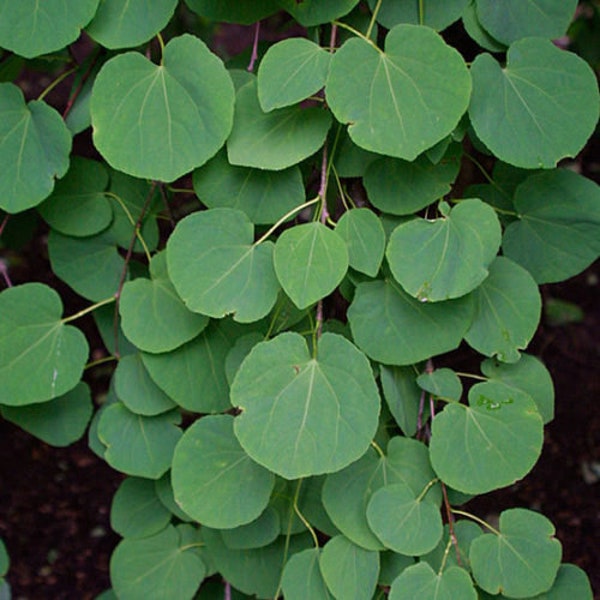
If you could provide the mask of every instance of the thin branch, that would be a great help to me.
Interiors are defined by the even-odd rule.
[[[257,21],[255,24],[254,38],[253,43],[251,57],[247,69],[248,72],[253,72],[256,60],[258,59],[258,44],[260,33],[260,26],[261,22]]]

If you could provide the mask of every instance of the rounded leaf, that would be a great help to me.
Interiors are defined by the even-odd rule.
[[[56,178],[61,177],[67,172],[71,147],[71,136],[64,122],[57,111],[42,101],[32,101],[26,104],[22,91],[13,83],[0,83],[0,156],[3,166],[0,172],[0,208],[9,213],[17,213],[39,204],[52,192]],[[7,22],[5,13],[14,11],[5,4],[0,10],[0,22],[3,26]]]
[[[371,358],[384,364],[399,365],[409,365],[456,348],[460,343],[471,322],[473,311],[470,297],[439,303],[423,303],[406,294],[395,281],[387,280],[361,283],[357,286],[354,298],[348,311],[348,318],[356,344]]]
[[[470,120],[478,137],[492,153],[502,160],[516,166],[530,169],[555,167],[559,159],[576,156],[594,130],[600,112],[600,98],[595,77],[590,67],[576,55],[559,49],[548,40],[536,38],[527,38],[511,44],[507,56],[507,65],[503,68],[490,54],[479,54],[472,64],[473,92],[469,109]]]
[[[285,292],[299,309],[303,309],[330,294],[339,285],[347,271],[349,262],[348,251],[343,239],[339,234],[317,221],[296,226],[283,232],[276,242],[273,257],[275,272]]]
[[[254,227],[245,213],[235,209],[219,208],[193,213],[178,223],[167,244],[167,260],[169,275],[178,293],[190,310],[216,318],[221,318],[232,313],[234,320],[241,322],[257,321],[269,313],[276,301],[279,287],[273,266],[273,245],[270,241],[254,245]]]
[[[28,283],[6,289],[0,293],[0,355],[2,359],[0,366],[0,405],[19,406],[47,401],[62,395],[74,388],[80,380],[89,352],[87,341],[80,330],[64,323],[61,318],[63,307],[60,297],[54,290],[40,283]]]
[[[93,19],[85,31],[97,42],[107,48],[114,49],[134,47],[148,41],[167,25],[172,16],[177,5],[177,0],[154,0],[150,3],[145,0],[102,0]]]
[[[126,600],[158,600],[166,598],[176,598],[180,600],[192,600],[206,573],[206,566],[194,548],[183,542],[177,529],[173,526],[169,526],[156,535],[141,539],[125,539],[118,544],[111,558],[110,565],[110,575],[112,584],[119,599]]]
[[[501,242],[501,227],[495,212],[490,206],[476,198],[462,201],[452,209],[445,208],[443,217],[433,220],[417,218],[400,225],[391,234],[386,254],[391,271],[395,278],[410,295],[422,301],[442,301],[463,296],[478,286],[488,275],[488,267],[496,255]]]
[[[560,564],[562,550],[560,542],[554,538],[555,530],[551,522],[541,514],[526,509],[511,509],[501,512],[500,517],[498,534],[487,534],[477,537],[471,544],[469,555],[474,578],[480,587],[491,594],[501,593],[509,598],[527,598],[548,591],[554,583]]]
[[[264,547],[274,542],[281,532],[281,526],[279,514],[275,508],[268,506],[257,519],[246,524],[229,529],[220,529],[223,542],[231,549],[241,550]]]
[[[384,53],[360,38],[351,38],[336,52],[332,60],[326,88],[327,101],[337,119],[343,123],[351,123],[348,129],[351,138],[358,145],[368,150],[412,161],[422,152],[444,138],[455,128],[468,106],[471,88],[470,75],[460,54],[445,43],[441,37],[430,28],[413,25],[398,25],[387,34]]]
[[[282,590],[287,600],[305,600],[309,598],[321,600],[333,600],[333,596],[330,593],[324,581],[319,563],[320,551],[318,548],[312,548],[297,553],[290,557],[285,566],[282,577]]]
[[[537,285],[527,271],[507,258],[498,256],[490,266],[488,278],[472,294],[475,305],[475,316],[464,338],[469,345],[486,356],[497,356],[501,361],[514,363],[519,360],[519,350],[526,347],[536,331],[541,313],[541,299]]]
[[[316,354],[311,357],[304,339],[298,334],[289,332],[255,346],[239,368],[231,389],[231,402],[243,412],[234,421],[235,434],[246,451],[255,461],[287,479],[337,471],[359,458],[367,450],[376,430],[379,413],[379,396],[368,360],[356,347],[339,335],[326,333],[320,338]]]
[[[161,66],[153,64],[140,53],[132,52],[117,55],[104,64],[95,81],[91,101],[91,111],[95,146],[111,166],[132,176],[163,181],[172,181],[204,163],[215,154],[225,141],[232,127],[234,96],[233,84],[222,63],[201,40],[190,35],[183,35],[170,40],[164,50]]]
[[[486,382],[474,385],[468,393],[469,406],[456,403],[449,404],[433,419],[430,449],[432,466],[442,481],[461,492],[479,494],[512,484],[530,471],[540,455],[543,441],[543,421],[531,397],[526,393],[498,382]]]
[[[209,527],[228,529],[249,523],[260,516],[267,505],[274,485],[274,475],[251,460],[242,448],[233,433],[233,417],[226,415],[205,417],[195,422],[185,433],[175,448],[172,469],[172,481],[176,502],[195,520]]]

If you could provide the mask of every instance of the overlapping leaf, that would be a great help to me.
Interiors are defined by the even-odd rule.
[[[392,0],[383,0],[377,15],[377,21],[389,29],[399,24],[404,23],[425,25],[436,30],[442,30],[460,18],[469,0],[429,0],[425,3],[409,2],[396,2]],[[369,0],[372,9],[376,4],[376,0]]]
[[[529,273],[507,258],[498,256],[489,268],[490,274],[480,287],[472,293],[476,307],[473,321],[464,339],[474,348],[486,356],[497,356],[501,361],[515,363],[519,358],[519,349],[525,348],[535,333],[541,313],[541,301],[538,288]]]
[[[234,423],[235,434],[250,457],[270,470],[289,479],[336,471],[356,460],[366,451],[376,430],[379,412],[379,397],[369,364],[365,356],[341,336],[325,333],[320,339],[316,356],[311,357],[304,340],[298,333],[283,333],[270,341],[257,344],[242,364],[231,387],[231,403],[242,411]]]
[[[123,332],[140,350],[147,352],[168,352],[195,338],[208,324],[208,317],[190,312],[176,292],[167,272],[166,253],[162,252],[154,256],[150,264],[151,279],[138,278],[125,284],[122,289],[119,307]]]
[[[451,350],[457,347],[471,323],[472,311],[471,299],[467,297],[440,303],[422,303],[406,294],[393,280],[360,283],[357,287],[355,295],[347,314],[355,342],[370,358],[389,365],[408,365]]]
[[[328,112],[317,108],[302,108],[298,106],[282,108],[266,113],[262,110],[258,99],[256,81],[253,80],[240,88],[236,94],[234,125],[227,142],[227,150],[229,162],[234,165],[271,170],[281,170],[293,166],[316,152],[323,144],[331,124],[331,117]]]
[[[230,415],[206,416],[187,430],[175,449],[172,470],[173,487],[177,503],[193,518],[206,526],[227,529],[249,523],[260,516],[267,505],[274,485],[274,475],[251,460],[241,447],[233,432],[233,419]]]
[[[496,255],[501,242],[501,230],[495,211],[480,199],[463,200],[451,210],[444,202],[441,206],[443,217],[434,220],[414,219],[398,226],[390,237],[386,254],[391,271],[395,278],[409,294],[422,301],[442,301],[463,296],[477,287],[488,276],[488,267]]]
[[[420,399],[422,392],[416,382],[415,370],[411,367],[392,366],[380,365],[380,375],[384,398],[391,413],[401,430],[406,436],[411,437],[416,434]]]
[[[278,0],[252,0],[251,2],[235,0],[184,0],[189,8],[201,16],[214,21],[223,21],[248,25],[258,21],[276,12],[280,9]]]
[[[479,494],[509,485],[527,474],[536,462],[541,452],[543,437],[543,422],[535,404],[528,394],[497,382],[487,382],[475,385],[468,392],[469,406],[456,403],[448,404],[433,420],[430,450],[433,468],[444,482],[457,490],[468,493]]]
[[[61,177],[67,172],[71,147],[71,136],[58,112],[43,101],[32,101],[26,104],[22,91],[13,83],[0,83],[0,155],[3,167],[0,173],[0,208],[10,213],[16,213],[37,205],[52,192],[56,178]],[[4,23],[5,13],[13,11],[6,5],[0,8],[0,22]]]
[[[274,542],[281,532],[281,526],[279,514],[272,506],[268,506],[260,515],[258,518],[244,525],[228,529],[220,529],[222,539],[229,549],[242,550],[264,547]]]
[[[523,509],[511,509],[500,513],[499,533],[482,535],[472,542],[469,554],[475,580],[480,587],[491,594],[502,592],[505,596],[515,598],[525,598],[548,591],[555,580],[560,564],[562,551],[560,542],[554,538],[555,529],[551,522],[539,513]]]
[[[273,243],[267,241],[258,245],[254,244],[254,228],[246,214],[236,209],[222,208],[196,212],[179,222],[167,245],[167,259],[169,275],[177,291],[189,309],[218,319],[232,313],[234,320],[241,322],[257,321],[271,310],[277,298],[279,287],[273,266]]]
[[[17,3],[3,2],[0,6],[0,46],[27,58],[31,58],[61,49],[77,39],[81,30],[92,18],[100,0],[79,0],[75,3],[69,3],[62,0],[46,0],[42,3],[37,0],[23,0]]]
[[[384,154],[410,160],[445,137],[455,128],[468,105],[471,87],[469,72],[461,56],[430,28],[412,25],[398,25],[388,33],[384,53],[362,39],[354,38],[343,44],[333,57],[326,89],[327,101],[337,119],[343,123],[350,123],[348,131],[354,142],[365,149]]]
[[[145,0],[102,0],[93,19],[86,29],[87,33],[96,41],[105,47],[113,49],[135,47],[147,41],[167,25],[174,12],[177,5],[177,0],[154,0],[150,3]]]
[[[326,586],[319,564],[320,550],[316,548],[301,551],[295,554],[288,560],[285,566],[282,577],[282,590],[286,598],[290,600],[304,600],[308,598],[313,598],[323,600],[332,600],[333,597]]]
[[[287,230],[280,236],[276,243],[273,257],[276,274],[285,292],[299,309],[306,308],[332,292],[342,280],[348,268],[348,250],[342,237],[319,222],[303,224]]]
[[[513,165],[529,169],[554,167],[561,158],[576,156],[594,130],[600,110],[600,100],[594,75],[588,65],[576,55],[560,50],[549,41],[537,38],[527,38],[511,44],[507,56],[507,65],[503,68],[490,54],[480,54],[472,64],[473,92],[469,109],[469,115],[476,134],[489,150],[502,160]]]
[[[65,324],[61,318],[63,307],[59,295],[52,289],[40,283],[28,283],[3,290],[0,294],[0,376],[2,383],[0,390],[0,405],[19,406],[47,401],[62,395],[74,388],[80,380],[88,355],[88,345],[84,336],[79,329]]]
[[[91,109],[95,146],[114,168],[136,177],[172,181],[204,163],[215,154],[225,141],[231,129],[232,124],[234,97],[233,84],[222,63],[201,40],[190,35],[183,35],[172,39],[165,47],[161,64],[157,66],[135,51],[120,54],[105,63],[96,79],[91,100]]]
[[[269,171],[230,165],[223,150],[204,166],[194,172],[193,179],[194,190],[203,204],[210,208],[231,208],[243,211],[254,224],[272,224],[305,201],[305,192],[300,168],[294,167],[279,171]]]
[[[293,16],[299,23],[305,27],[311,27],[329,22],[345,15],[351,11],[354,6],[358,4],[358,0],[328,0],[328,2],[322,2],[319,0],[303,0],[301,3],[296,0],[279,0],[279,5]]]
[[[459,401],[462,395],[462,385],[458,376],[454,371],[448,368],[437,369],[430,373],[426,372],[418,376],[417,383],[422,389],[438,397],[454,401]]]
[[[520,218],[507,226],[502,243],[504,254],[527,269],[538,283],[545,283],[561,281],[578,274],[593,262],[600,254],[600,186],[566,168],[532,175],[517,187],[514,200],[514,206]]]

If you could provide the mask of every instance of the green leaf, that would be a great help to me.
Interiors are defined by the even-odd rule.
[[[448,368],[439,368],[430,373],[426,372],[419,375],[416,381],[419,386],[424,390],[437,397],[452,401],[459,401],[462,395],[462,384],[457,374],[452,370]]]
[[[421,600],[447,600],[451,599],[472,600],[477,600],[478,596],[468,572],[459,567],[453,566],[446,569],[440,573],[436,573],[427,562],[421,562],[407,568],[396,578],[392,584],[388,600],[413,600],[417,598]]]
[[[311,548],[297,553],[290,557],[284,568],[281,585],[284,595],[287,600],[305,600],[309,598],[316,600],[334,600],[326,585],[319,564],[320,550],[317,548]]]
[[[412,439],[396,436],[390,440],[387,450],[387,456],[377,458],[372,450],[359,460],[340,471],[327,476],[322,493],[323,503],[329,515],[334,523],[346,537],[356,544],[368,550],[382,550],[382,544],[372,530],[367,519],[367,507],[374,492],[387,484],[401,483],[408,486],[416,497],[435,476],[430,464],[427,448],[422,443]],[[440,496],[437,488],[429,492],[430,496],[437,501]]]
[[[249,523],[260,516],[267,505],[274,485],[274,475],[251,460],[241,447],[233,432],[233,417],[226,415],[206,416],[194,423],[185,433],[176,447],[173,459],[172,474],[173,489],[177,503],[183,510],[197,521],[209,527],[228,529]]]
[[[359,271],[373,277],[377,275],[383,259],[386,241],[384,229],[380,221],[373,211],[366,208],[356,208],[345,212],[336,225],[335,232],[345,241],[347,246],[350,266]]]
[[[47,402],[25,406],[5,406],[1,408],[2,416],[36,437],[53,446],[60,447],[68,446],[82,437],[92,416],[93,408],[89,387],[84,382],[79,382],[72,390],[59,397]]]
[[[331,124],[331,117],[328,111],[317,108],[302,108],[298,106],[282,108],[266,113],[262,111],[258,99],[256,82],[253,80],[238,90],[236,97],[234,122],[231,134],[227,141],[227,150],[229,162],[234,165],[272,170],[281,170],[293,166],[316,152],[323,145]]]
[[[318,92],[325,84],[332,54],[313,42],[305,38],[288,38],[273,45],[268,49],[260,64],[257,79],[258,98],[261,108],[265,112],[295,104]]]
[[[481,372],[490,379],[499,381],[505,385],[524,392],[532,397],[545,424],[551,421],[554,417],[554,388],[551,376],[544,364],[534,356],[523,353],[517,363],[511,364],[501,363],[492,359],[485,360],[481,365]]]
[[[96,234],[109,226],[113,219],[113,210],[105,193],[108,183],[108,173],[101,163],[88,159],[72,156],[69,170],[64,178],[58,181],[52,194],[38,206],[38,211],[47,223],[54,229],[66,235],[75,236],[88,236]]]
[[[296,226],[283,232],[276,242],[273,256],[275,271],[283,289],[298,308],[304,309],[332,292],[342,280],[348,268],[348,250],[342,237],[319,222],[311,222]]]
[[[190,35],[183,35],[170,40],[164,50],[161,65],[154,65],[140,53],[132,52],[117,55],[104,64],[96,79],[91,100],[91,109],[95,146],[111,166],[132,176],[165,181],[172,181],[203,164],[219,150],[231,130],[234,98],[233,84],[222,63],[201,40]]]
[[[484,534],[472,542],[469,555],[475,580],[480,587],[491,594],[502,592],[506,596],[514,598],[524,598],[548,591],[552,587],[560,565],[562,551],[560,542],[554,538],[555,529],[551,522],[539,513],[523,509],[504,510],[500,515],[499,532],[495,534]]]
[[[561,281],[577,275],[591,264],[600,254],[600,186],[568,169],[559,169],[531,176],[517,187],[514,203],[519,219],[510,224],[505,231],[502,245],[504,254],[527,269],[538,283],[547,283]]]
[[[449,404],[433,419],[430,449],[432,466],[442,481],[461,492],[479,494],[512,484],[530,471],[540,455],[543,441],[543,421],[531,397],[526,393],[498,382],[491,381],[474,385],[468,393],[469,407],[456,403]]]
[[[322,575],[329,589],[335,598],[352,598],[356,600],[371,600],[376,587],[379,573],[379,552],[366,550],[354,544],[344,536],[340,535],[329,540],[322,550],[319,562]]]
[[[259,320],[270,312],[276,302],[279,286],[273,267],[273,244],[267,241],[258,245],[254,244],[254,227],[245,213],[235,209],[219,208],[193,213],[178,223],[167,244],[167,259],[169,274],[178,293],[190,310],[216,318],[221,318],[231,313],[235,321],[250,322]]]
[[[165,27],[173,15],[177,4],[177,0],[160,0],[149,3],[145,0],[103,0],[99,5],[96,13],[91,23],[87,26],[86,31],[95,41],[107,48],[114,49],[135,47],[148,41]]]
[[[161,252],[153,256],[150,266],[151,280],[140,278],[125,283],[122,290],[119,306],[123,331],[129,340],[142,351],[156,353],[171,351],[196,337],[208,324],[208,317],[190,312],[177,294],[167,271],[167,259],[166,252]]]
[[[0,208],[10,213],[17,213],[39,204],[52,192],[56,178],[62,177],[68,170],[71,145],[71,136],[64,122],[57,111],[42,101],[32,101],[26,104],[22,91],[13,83],[0,83],[0,154],[3,166],[0,176]],[[6,5],[0,8],[0,39],[2,27],[7,23],[6,12],[12,12],[13,8],[7,9]],[[22,12],[15,9],[14,13]]]
[[[417,430],[418,415],[420,398],[422,391],[416,383],[415,370],[411,367],[402,367],[381,365],[380,374],[384,397],[391,414],[403,433],[408,437],[414,436]]]
[[[418,556],[428,553],[437,545],[442,536],[443,526],[439,509],[436,505],[428,500],[418,497],[409,486],[403,483],[396,483],[382,487],[373,494],[367,506],[367,519],[370,527],[387,548],[399,553],[407,555]]]
[[[387,586],[391,586],[392,582],[407,568],[415,563],[415,558],[395,553],[388,550],[380,553],[380,566],[379,585]]]
[[[124,356],[119,361],[114,373],[114,383],[116,395],[131,412],[146,416],[152,416],[163,413],[174,408],[176,404],[154,383],[143,364],[140,353]]]
[[[593,600],[593,594],[588,577],[582,569],[575,565],[566,563],[561,565],[553,585],[547,592],[535,596],[534,600],[570,600],[574,598],[585,600]]]
[[[300,170],[297,166],[280,171],[267,171],[230,165],[225,151],[221,151],[208,163],[194,172],[193,179],[194,190],[203,204],[210,208],[231,208],[243,211],[254,224],[273,224],[290,211],[305,201],[305,190]]]
[[[443,30],[460,18],[469,0],[429,0],[425,3],[411,2],[396,2],[392,0],[383,0],[377,16],[377,21],[385,27],[390,29],[399,24],[406,23],[417,25],[425,25],[436,30]],[[369,4],[373,9],[377,0],[370,0]],[[420,9],[421,5],[423,9],[422,14]]]
[[[501,239],[501,228],[495,211],[481,200],[471,199],[462,201],[451,210],[444,202],[441,206],[443,217],[434,220],[424,219],[414,219],[398,226],[391,235],[386,254],[391,271],[395,278],[410,295],[422,301],[442,301],[463,296],[477,287],[488,275],[488,267],[497,254]]]
[[[221,535],[224,542],[230,549],[236,549],[240,550],[264,547],[274,542],[279,535],[281,530],[280,518],[278,513],[272,506],[268,506],[261,514],[258,518],[251,522],[234,528],[221,530]]]
[[[0,577],[3,577],[7,572],[9,568],[10,564],[10,560],[7,552],[6,547],[2,539],[0,537]],[[9,599],[10,600],[10,596]]]
[[[343,337],[328,333],[323,334],[319,341],[317,352],[311,357],[304,339],[298,334],[289,332],[254,347],[239,369],[231,389],[231,403],[243,411],[234,421],[235,434],[250,457],[270,470],[288,479],[336,471],[356,460],[366,451],[376,430],[379,411],[379,397],[370,366],[365,356]]]
[[[356,344],[371,358],[384,364],[399,365],[409,365],[456,348],[469,327],[472,317],[472,303],[469,297],[438,303],[423,303],[409,296],[391,278],[384,281],[378,281],[361,283],[357,286],[355,295],[348,312],[348,318]]]
[[[498,256],[489,268],[490,275],[472,295],[476,306],[474,319],[464,338],[469,345],[484,355],[491,357],[497,355],[501,361],[514,363],[519,360],[519,349],[525,349],[537,328],[541,313],[541,301],[539,291],[535,282],[527,271],[507,258]]]
[[[295,535],[288,539],[284,536],[280,536],[274,543],[266,547],[248,550],[232,550],[225,545],[219,531],[208,528],[203,528],[205,542],[218,570],[225,579],[234,587],[249,595],[255,595],[260,598],[273,598],[278,588],[284,565],[287,557],[295,556],[304,550],[312,547],[312,539],[308,534],[302,535]]]
[[[249,25],[258,21],[276,12],[280,9],[278,0],[253,0],[250,2],[239,2],[239,0],[184,0],[188,7],[199,15],[213,21],[221,21]]]
[[[196,338],[171,352],[160,354],[152,354],[142,353],[142,359],[146,368],[157,385],[174,401],[182,407],[189,411],[203,413],[219,412],[230,408],[227,382],[225,374],[224,361],[235,340],[235,334],[229,323],[222,324],[212,323]]]
[[[506,0],[502,7],[493,0],[476,0],[477,16],[483,26],[494,38],[507,45],[521,38],[538,36],[552,39],[561,37],[565,34],[568,26],[573,18],[577,4],[577,0]]]
[[[422,152],[452,132],[467,108],[471,89],[470,75],[463,60],[456,50],[447,45],[437,33],[426,27],[411,25],[398,25],[388,33],[384,53],[362,39],[354,38],[343,44],[333,57],[326,89],[327,101],[337,119],[343,123],[351,123],[348,130],[351,137],[356,144],[368,150],[412,161]]]
[[[151,536],[163,530],[169,523],[171,519],[171,513],[162,503],[156,494],[154,481],[135,477],[129,477],[122,481],[113,498],[110,514],[110,523],[113,530],[123,537],[128,538],[142,538]]]
[[[206,567],[199,555],[191,548],[186,548],[181,539],[178,531],[174,526],[169,526],[156,535],[141,539],[125,539],[118,544],[111,558],[110,565],[110,575],[112,584],[119,599],[126,600],[173,598],[180,600],[192,600],[206,572]]]
[[[42,5],[38,0],[23,0],[19,3],[3,2],[0,6],[0,46],[27,58],[31,58],[58,50],[72,43],[79,37],[81,29],[88,23],[95,13],[99,0],[79,0],[74,4],[68,3],[63,0],[45,0]]]
[[[349,13],[358,3],[359,0],[328,0],[326,3],[319,0],[303,0],[301,3],[296,0],[279,0],[278,4],[285,10],[292,15],[295,20],[305,27],[310,27],[330,22]]]
[[[79,329],[65,324],[61,317],[63,306],[59,295],[52,289],[40,283],[28,283],[6,289],[0,293],[0,382],[0,405],[19,406],[47,401],[62,395],[74,388],[80,380],[89,352],[87,341]]]
[[[114,233],[110,229],[97,235],[83,238],[77,237],[65,236],[51,229],[48,239],[48,253],[52,269],[54,273],[80,295],[93,302],[99,302],[115,295],[119,287],[123,273],[126,268],[125,259],[119,254]]]
[[[104,457],[112,467],[126,474],[158,480],[170,467],[174,449],[182,434],[177,425],[180,419],[179,413],[175,411],[151,417],[146,417],[132,413],[121,403],[115,403],[104,411],[98,425],[98,437],[107,447]]]
[[[576,156],[593,131],[599,116],[600,100],[593,72],[585,62],[575,55],[557,48],[548,39],[528,38],[511,44],[507,56],[507,65],[503,68],[490,54],[479,54],[472,64],[473,90],[469,112],[470,119],[477,135],[487,148],[503,161],[524,168],[553,168],[561,158]]]
[[[461,152],[459,144],[453,144],[439,162],[434,164],[425,156],[419,156],[415,161],[411,162],[389,157],[383,157],[368,164],[364,176],[364,184],[372,204],[377,208],[387,213],[397,215],[410,215],[444,196],[450,192],[452,182],[456,179],[460,165]]]
[[[175,500],[173,490],[171,484],[171,471],[169,471],[160,478],[154,481],[155,489],[157,496],[165,508],[180,521],[185,522],[190,522],[194,520],[182,510],[177,504]]]
[[[469,0],[462,15],[462,23],[467,34],[481,47],[491,52],[504,52],[506,49],[505,45],[501,43],[492,36],[489,33],[481,24],[478,17],[476,7],[476,0]]]
[[[257,331],[242,336],[236,340],[234,345],[228,353],[225,362],[225,371],[228,384],[231,385],[242,362],[256,344],[265,340],[265,336]]]

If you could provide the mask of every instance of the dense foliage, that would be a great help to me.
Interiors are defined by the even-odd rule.
[[[550,375],[540,360],[525,351],[539,323],[542,305],[539,286],[578,274],[600,255],[600,188],[560,162],[577,155],[597,126],[600,103],[595,73],[581,57],[554,44],[572,22],[576,0],[184,0],[47,0],[0,4],[0,237],[5,288],[0,295],[0,409],[2,416],[52,445],[68,445],[89,430],[89,447],[126,476],[113,499],[110,524],[122,537],[110,564],[112,587],[101,598],[182,600],[196,598],[366,599],[592,598],[587,576],[574,565],[561,564],[561,545],[548,518],[528,509],[509,509],[493,525],[460,508],[467,499],[511,484],[527,475],[541,454],[544,425],[554,418],[554,393]],[[51,282],[11,283],[20,248],[40,221],[45,222]],[[219,35],[232,24],[248,25],[255,44],[241,56],[218,47]],[[480,373],[455,372],[448,354],[462,344],[480,355]],[[91,359],[90,341],[76,323],[92,314],[106,349]],[[110,372],[110,390],[92,400],[89,373]],[[87,303],[84,308],[65,315],[63,282]],[[18,87],[43,73],[48,82],[37,98]],[[45,101],[56,85],[71,86],[63,107]],[[93,145],[77,155],[72,139],[85,139],[91,126]],[[0,583],[9,568],[8,554],[0,540]]]

